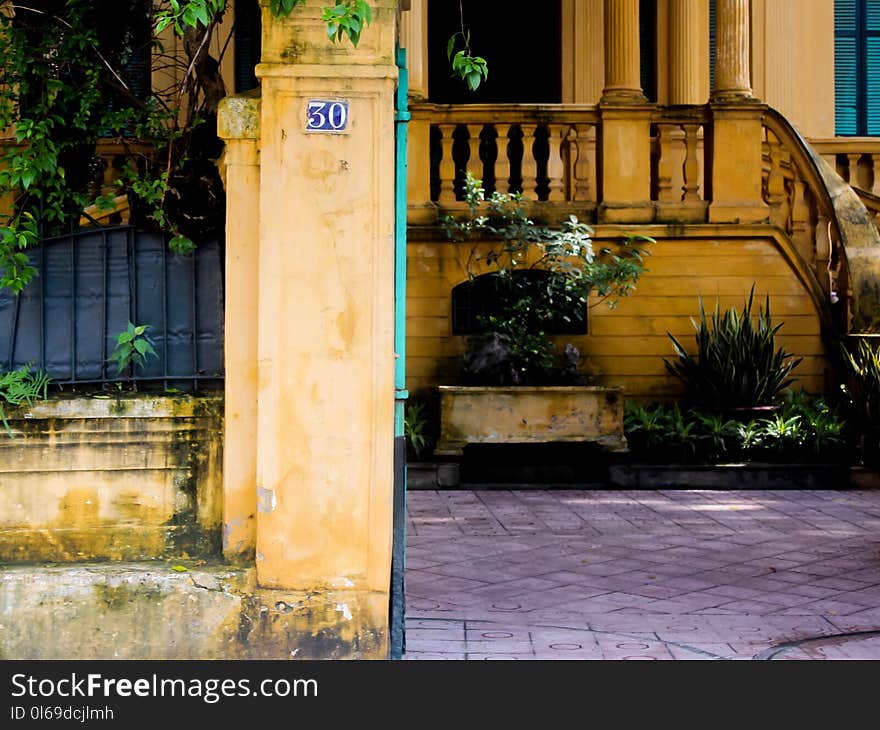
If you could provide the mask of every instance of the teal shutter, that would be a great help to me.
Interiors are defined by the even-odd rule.
[[[880,0],[835,0],[835,124],[836,134],[842,136],[864,135],[880,136]]]
[[[649,101],[656,102],[657,92],[657,41],[657,5],[655,0],[640,0],[639,18],[640,32],[640,79],[642,90]]]
[[[238,0],[235,4],[235,62],[234,66],[235,88],[236,93],[242,93],[257,87],[259,83],[255,75],[255,66],[260,62],[261,52],[261,12],[258,0]]]
[[[859,134],[859,99],[857,31],[856,0],[835,0],[834,6],[835,20],[835,131],[838,136],[850,136]]]
[[[870,136],[880,136],[880,0],[865,0],[864,18],[865,26],[865,92],[864,96],[865,116],[864,133]]]
[[[709,13],[709,54],[710,76],[710,89],[714,91],[715,79],[715,60],[716,38],[716,0],[710,0]]]

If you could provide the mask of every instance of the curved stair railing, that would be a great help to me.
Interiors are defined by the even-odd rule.
[[[880,198],[869,193],[860,194],[845,181],[778,111],[768,108],[764,118],[764,198],[770,209],[770,220],[786,232],[802,261],[808,266],[815,282],[824,293],[826,312],[842,334],[852,334],[880,332],[880,233],[875,223],[875,214],[880,212]]]

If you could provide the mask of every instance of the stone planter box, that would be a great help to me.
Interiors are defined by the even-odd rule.
[[[592,386],[496,387],[440,386],[441,432],[435,454],[442,456],[459,456],[467,444],[534,444],[567,442],[572,443],[595,442],[612,451],[627,451],[627,444],[623,430],[623,401],[621,388]]]
[[[609,478],[612,486],[628,489],[716,489],[722,490],[785,489],[829,489],[844,488],[850,485],[849,466],[835,464],[771,464],[749,463],[718,465],[614,464],[609,467]]]

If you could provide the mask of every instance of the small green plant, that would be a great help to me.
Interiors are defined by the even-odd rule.
[[[781,460],[788,458],[803,447],[806,436],[800,415],[787,415],[783,412],[775,414],[770,418],[758,420],[759,438],[761,446],[770,454]]]
[[[760,309],[755,323],[752,313],[755,289],[753,285],[743,311],[732,308],[722,313],[717,302],[714,312],[709,317],[700,298],[700,322],[692,321],[696,330],[697,355],[693,357],[672,334],[668,334],[678,358],[675,362],[663,359],[668,372],[681,380],[686,386],[689,400],[694,404],[711,408],[749,408],[774,405],[795,379],[790,375],[801,361],[775,345],[775,337],[783,323],[773,325],[768,295],[764,308]]]
[[[667,406],[660,404],[645,405],[629,402],[625,403],[624,426],[626,434],[631,446],[634,451],[650,451],[663,448],[668,442],[670,430],[670,410]]]
[[[846,382],[841,385],[850,417],[859,434],[864,459],[873,463],[880,460],[880,347],[877,343],[877,338],[862,337],[854,348],[842,347],[843,362]]]
[[[429,442],[428,433],[429,422],[426,413],[425,403],[418,401],[411,401],[406,404],[404,417],[405,435],[409,446],[417,460],[421,458]]]
[[[845,420],[822,398],[792,392],[780,409],[770,417],[743,422],[729,419],[719,411],[662,404],[643,405],[632,403],[625,404],[624,429],[631,449],[640,459],[662,463],[691,462],[713,464],[731,460],[784,462],[841,463],[848,456]]]
[[[116,363],[118,375],[136,368],[144,369],[148,357],[158,357],[152,339],[146,334],[150,325],[137,325],[129,322],[126,330],[118,334],[115,349],[107,361]]]
[[[8,423],[5,411],[5,405],[18,406],[24,403],[31,405],[34,400],[40,399],[45,400],[47,395],[47,389],[50,379],[45,373],[39,370],[34,370],[28,365],[17,369],[0,374],[0,420],[9,437],[13,437],[14,435]]]
[[[848,383],[843,384],[841,388],[852,410],[864,424],[876,425],[880,423],[880,347],[866,338],[861,338],[854,350],[843,347],[843,357]]]
[[[717,412],[711,413],[702,413],[696,412],[699,445],[702,452],[706,453],[710,461],[718,461],[733,450],[733,446],[737,441],[739,434],[738,423],[725,417]]]

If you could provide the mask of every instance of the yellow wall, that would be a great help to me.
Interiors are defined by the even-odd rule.
[[[690,318],[698,315],[698,295],[711,307],[719,295],[722,307],[741,306],[753,282],[757,282],[757,295],[769,293],[775,321],[785,321],[777,342],[805,360],[797,369],[798,386],[814,393],[826,390],[827,353],[821,337],[820,315],[807,290],[773,238],[762,237],[753,229],[732,228],[706,227],[707,233],[671,234],[646,229],[659,241],[650,247],[649,269],[637,286],[636,292],[612,311],[603,304],[590,309],[588,336],[556,338],[560,345],[571,340],[599,373],[599,384],[623,386],[627,397],[646,398],[671,397],[682,392],[677,381],[666,374],[662,359],[673,354],[667,330],[687,345],[693,344],[693,328]],[[451,335],[451,288],[467,279],[466,264],[470,245],[431,241],[411,231],[408,248],[407,347],[407,385],[412,393],[441,384],[459,383],[459,360],[466,338]],[[604,235],[600,226],[596,236]]]

